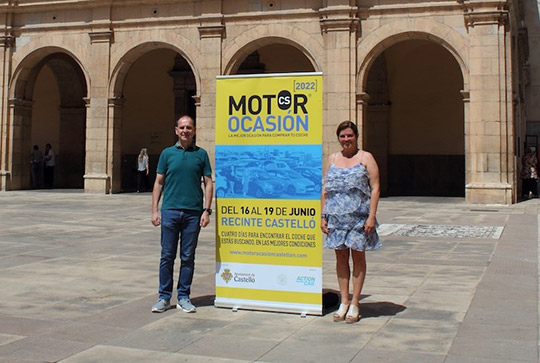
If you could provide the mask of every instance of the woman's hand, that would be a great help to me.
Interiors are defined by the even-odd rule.
[[[368,235],[372,233],[375,230],[376,226],[376,220],[374,216],[369,216],[364,225],[364,229],[366,234]]]
[[[327,229],[328,222],[325,218],[321,219],[321,230],[324,234],[328,234],[328,227]]]

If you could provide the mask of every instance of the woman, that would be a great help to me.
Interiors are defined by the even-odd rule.
[[[366,273],[365,251],[377,249],[382,246],[376,231],[376,213],[380,194],[379,173],[377,163],[370,153],[359,149],[357,145],[358,137],[358,130],[356,125],[350,121],[344,121],[338,127],[336,133],[342,150],[329,156],[322,195],[322,216],[321,229],[327,236],[323,247],[334,249],[336,256],[336,269],[341,298],[341,303],[339,308],[333,316],[334,321],[345,321],[350,324],[359,320],[359,300]],[[352,278],[353,292],[351,301],[349,293],[349,284],[351,277],[349,262],[350,257],[353,262]]]
[[[138,194],[141,190],[146,190],[147,184],[147,177],[149,173],[149,160],[146,148],[142,148],[139,154],[137,159],[138,163],[137,172],[137,190]]]
[[[538,180],[537,163],[537,159],[534,152],[530,147],[525,150],[525,152],[522,157],[522,168],[521,172],[522,184],[522,193],[525,198],[537,197],[538,193],[537,178]]]

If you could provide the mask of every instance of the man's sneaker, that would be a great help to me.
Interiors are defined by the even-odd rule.
[[[157,313],[161,313],[171,308],[170,300],[161,299],[160,298],[154,306],[153,306],[151,311]]]
[[[179,300],[177,306],[178,309],[182,309],[185,312],[189,313],[196,312],[196,307],[190,302],[189,298],[183,298]]]

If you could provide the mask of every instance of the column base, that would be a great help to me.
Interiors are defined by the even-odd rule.
[[[467,203],[478,204],[494,204],[509,205],[514,202],[513,197],[514,194],[512,185],[505,183],[470,183],[466,185],[466,199]]]
[[[91,193],[106,194],[110,193],[110,179],[109,175],[105,174],[85,174],[84,177],[84,189],[85,193]]]
[[[6,191],[10,190],[10,188],[11,172],[7,170],[0,170],[0,190],[2,191]]]

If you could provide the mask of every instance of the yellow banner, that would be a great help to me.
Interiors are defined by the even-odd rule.
[[[223,145],[229,145],[242,144],[246,145],[275,144],[320,144],[322,140],[322,78],[321,74],[309,75],[283,75],[272,77],[260,77],[218,78],[217,82],[216,131],[216,144]]]
[[[314,73],[253,76],[217,77],[215,140],[216,214],[216,306],[316,314],[322,314],[322,236],[320,230],[322,167],[322,75]]]

